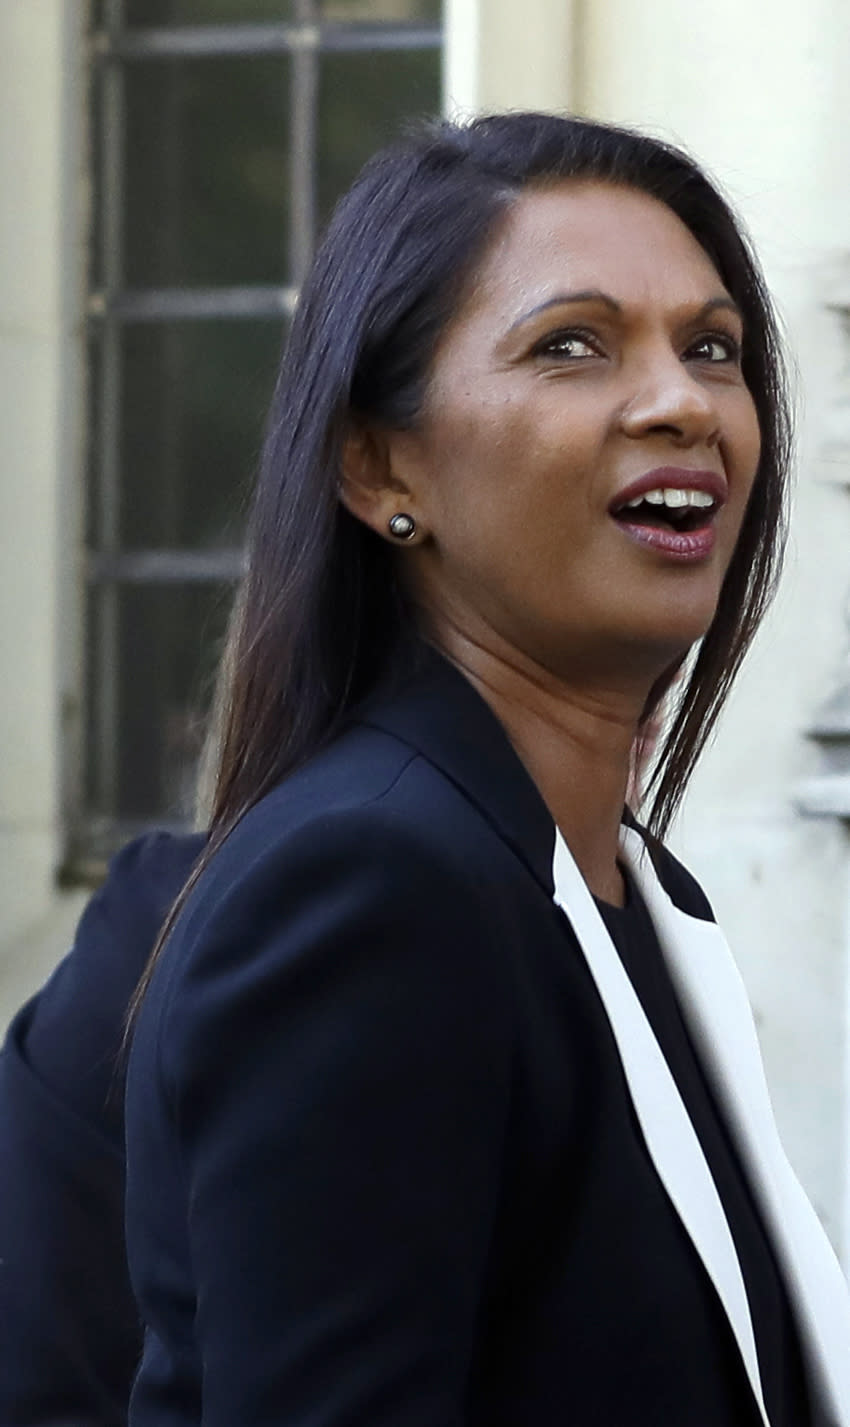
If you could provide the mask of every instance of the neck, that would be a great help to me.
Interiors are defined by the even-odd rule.
[[[608,902],[623,904],[623,884],[617,861],[621,819],[631,771],[633,744],[649,687],[574,686],[512,649],[492,649],[455,628],[443,629],[435,641],[442,651],[471,682],[498,717],[523,764],[536,785],[591,891]]]

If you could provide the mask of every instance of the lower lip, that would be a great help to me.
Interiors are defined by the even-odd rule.
[[[681,532],[619,520],[615,523],[631,540],[668,558],[683,563],[696,563],[707,559],[713,551],[716,539],[716,533],[713,523],[689,532]]]

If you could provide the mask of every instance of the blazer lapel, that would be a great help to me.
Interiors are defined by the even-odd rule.
[[[749,1305],[734,1242],[713,1179],[684,1104],[646,1016],[589,891],[561,835],[557,834],[553,866],[556,902],[566,914],[580,944],[611,1023],[631,1095],[643,1134],[661,1181],[710,1276],[732,1327],[763,1421],[767,1422]]]
[[[497,718],[466,677],[434,650],[419,641],[410,652],[414,672],[381,686],[357,712],[357,721],[386,731],[429,760],[457,785],[517,855],[550,898],[552,894],[552,857],[555,835],[553,819]]]
[[[845,1278],[825,1234],[782,1149],[771,1108],[751,1011],[744,985],[718,925],[691,917],[677,909],[661,886],[639,833],[626,827],[622,835],[622,851],[646,901],[692,1037],[723,1110],[772,1239],[795,1312],[813,1392],[833,1427],[850,1427],[850,1296]]]

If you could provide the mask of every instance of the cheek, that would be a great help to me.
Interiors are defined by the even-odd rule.
[[[527,475],[538,465],[539,453],[534,450],[538,440],[527,412],[508,403],[494,400],[446,404],[440,420],[431,430],[426,456],[427,476],[435,517],[455,525],[479,522],[528,504]]]
[[[734,428],[734,462],[736,472],[741,480],[748,483],[748,489],[752,485],[759,463],[761,448],[761,436],[758,416],[753,398],[747,393]]]

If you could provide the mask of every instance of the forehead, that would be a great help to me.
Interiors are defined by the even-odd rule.
[[[597,181],[568,181],[543,188],[526,190],[515,200],[479,262],[464,308],[469,314],[497,308],[507,320],[561,292],[600,288],[628,308],[634,304],[698,305],[727,291],[710,258],[677,215],[660,201],[636,189]]]

